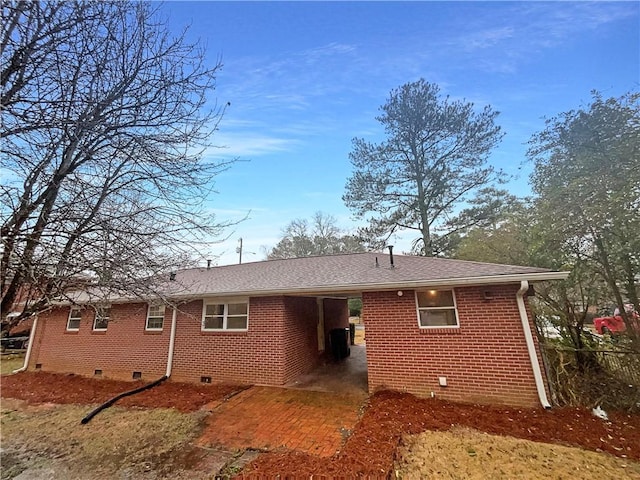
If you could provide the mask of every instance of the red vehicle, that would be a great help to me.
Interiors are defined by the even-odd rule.
[[[599,317],[594,319],[594,325],[597,333],[602,334],[609,334],[622,332],[626,330],[626,326],[622,317],[618,315],[618,316]]]
[[[598,334],[612,334],[624,332],[626,329],[626,325],[622,316],[618,314],[617,308],[613,315],[605,317],[598,317],[593,320],[595,328]],[[625,309],[633,322],[637,325],[640,318],[637,312],[634,311],[632,305],[625,305]]]

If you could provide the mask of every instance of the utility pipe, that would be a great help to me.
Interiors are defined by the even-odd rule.
[[[13,371],[13,373],[17,373],[22,372],[27,370],[34,341],[38,320],[38,316],[36,316],[33,322],[30,334],[28,347],[26,352],[23,366]]]
[[[166,371],[164,376],[159,379],[148,384],[120,394],[107,401],[92,411],[81,420],[81,424],[86,424],[95,416],[103,410],[109,407],[122,398],[133,395],[152,388],[167,380],[171,374],[175,341],[177,317],[177,307],[173,307],[169,346]]]
[[[166,375],[150,383],[137,388],[130,391],[124,392],[110,399],[99,406],[89,413],[81,420],[81,424],[85,425],[94,417],[103,410],[110,407],[116,402],[124,397],[131,396],[146,390],[153,388],[167,380],[169,378],[171,371],[175,338],[177,314],[177,307],[174,307],[172,317],[172,323],[170,339],[169,352]]]
[[[539,399],[542,405],[545,409],[552,408],[547,397],[543,378],[538,359],[526,309],[524,301],[524,294],[529,290],[529,282],[522,279],[520,288],[516,294],[516,298],[522,325],[535,381]]]
[[[172,315],[172,321],[170,335],[169,346],[166,371],[165,377],[170,377],[172,369],[175,341],[176,330],[177,318],[177,307],[174,305]]]
[[[118,395],[112,398],[101,405],[92,411],[88,414],[81,420],[81,424],[86,424],[94,417],[103,410],[111,406],[117,401],[122,398],[133,395],[138,393],[152,388],[167,380],[168,376],[164,376],[159,379],[130,391],[125,392]]]

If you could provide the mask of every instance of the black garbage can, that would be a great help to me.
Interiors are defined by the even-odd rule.
[[[350,355],[349,340],[349,328],[337,328],[330,331],[330,340],[332,353],[335,359],[338,360],[345,358]]]
[[[349,327],[350,341],[350,345],[355,345],[355,335],[356,325],[350,322]]]

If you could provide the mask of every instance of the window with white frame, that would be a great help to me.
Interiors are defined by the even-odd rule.
[[[454,291],[450,289],[449,290],[431,289],[432,290],[416,291],[416,299],[418,314],[418,320],[420,328],[453,328],[459,326]]]
[[[165,305],[156,305],[150,304],[148,307],[148,311],[146,323],[146,330],[162,330],[163,328],[165,309]]]
[[[110,317],[110,310],[111,310],[110,306],[100,306],[96,308],[96,313],[94,321],[93,330],[96,331],[103,331],[107,330],[108,325]]]
[[[204,301],[203,312],[202,331],[217,331],[221,330],[244,331],[248,330],[248,301],[235,301],[223,302],[216,300]]]
[[[75,331],[79,330],[82,316],[82,310],[78,308],[71,308],[69,315],[66,329],[70,331]]]

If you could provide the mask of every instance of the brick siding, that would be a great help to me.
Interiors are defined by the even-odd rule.
[[[451,400],[485,403],[496,403],[527,406],[540,406],[516,300],[517,285],[455,288],[455,292],[460,326],[454,329],[420,329],[418,325],[414,290],[404,290],[402,296],[398,296],[397,291],[363,293],[363,315],[366,331],[369,389],[389,388],[406,391],[422,396],[434,395]],[[439,377],[446,377],[447,387],[439,386]],[[491,292],[491,300],[484,300],[484,291]]]
[[[282,353],[284,361],[283,384],[293,380],[300,375],[307,373],[317,366],[320,358],[320,352],[318,352],[317,326],[319,318],[318,306],[315,298],[301,297],[285,297],[285,313],[281,331],[283,348]]]
[[[337,328],[349,328],[349,313],[347,300],[337,299],[324,299],[324,314],[325,336],[325,349],[328,353],[330,350],[330,330]]]
[[[162,332],[145,332],[147,305],[142,303],[113,305],[111,311],[107,331],[93,331],[94,311],[90,307],[83,310],[79,331],[66,331],[69,307],[55,308],[44,314],[40,314],[29,367],[34,368],[36,364],[40,364],[43,371],[74,373],[85,375],[93,375],[95,370],[102,370],[105,377],[131,380],[133,371],[141,371],[143,379],[152,380],[160,377],[165,373],[171,318],[171,310],[167,309],[165,313],[164,328]]]
[[[316,326],[317,312],[314,298],[262,297],[250,298],[248,332],[201,332],[202,300],[195,301],[181,307],[178,316],[176,342],[172,376],[175,380],[198,382],[202,376],[210,376],[213,382],[229,382],[250,384],[281,385],[289,381],[292,376],[308,372],[316,363],[317,355],[317,336]]]
[[[455,288],[460,327],[455,329],[420,329],[418,325],[414,292],[406,289],[401,297],[395,292],[363,292],[363,317],[366,329],[369,389],[392,388],[424,396],[434,395],[451,400],[536,406],[539,402],[516,301],[517,285]],[[172,376],[172,380],[198,382],[204,377],[211,377],[212,382],[229,382],[251,384],[282,385],[313,369],[321,359],[317,343],[318,304],[315,297],[251,297],[249,305],[249,327],[247,332],[201,332],[203,300],[194,300],[179,306]],[[42,370],[90,375],[98,368],[106,378],[131,379],[134,371],[142,372],[142,378],[150,381],[165,374],[172,314],[172,309],[166,308],[164,326],[162,332],[145,332],[147,304],[112,305],[110,322],[106,332],[93,332],[93,309],[84,309],[79,332],[66,332],[69,307],[58,307],[40,315],[29,368],[39,364]],[[330,329],[348,325],[348,308],[345,300],[323,299],[326,339]],[[437,385],[440,375],[447,378],[447,387]],[[484,300],[484,291],[491,291],[491,300]]]
[[[315,298],[287,297],[256,297],[249,300],[249,327],[247,332],[201,332],[203,300],[195,300],[179,306],[172,372],[172,380],[200,382],[202,377],[211,377],[212,382],[227,382],[253,384],[281,385],[308,371],[318,364],[317,333],[318,310]],[[143,379],[155,379],[165,374],[172,314],[172,309],[166,308],[164,326],[162,332],[145,332],[147,304],[112,305],[110,322],[105,332],[92,331],[94,314],[91,308],[84,310],[79,332],[66,332],[69,307],[53,309],[40,315],[29,368],[33,369],[37,363],[43,371],[47,371],[93,375],[96,369],[101,370],[104,378],[131,379],[134,371],[141,372]]]

